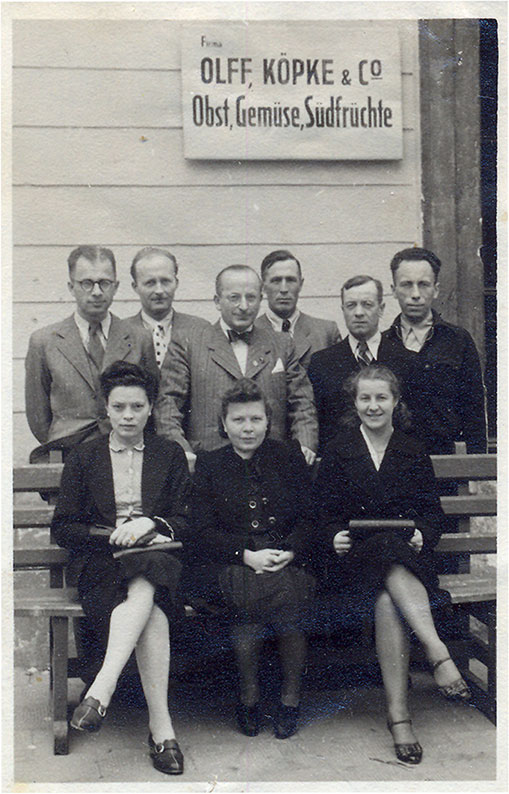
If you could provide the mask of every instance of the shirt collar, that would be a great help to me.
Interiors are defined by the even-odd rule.
[[[109,435],[109,449],[115,452],[120,452],[124,451],[129,448],[127,445],[123,445],[115,438],[112,430]],[[145,444],[143,438],[142,441],[132,447],[132,449],[140,452],[144,450]]]
[[[221,328],[226,337],[228,338],[228,331],[233,329],[225,323],[224,319],[221,316],[219,320],[220,326]],[[247,332],[251,331],[253,328],[253,324],[252,324],[242,332],[243,333],[244,331]]]
[[[266,315],[274,329],[279,332],[282,332],[282,327],[283,319],[277,315],[268,307],[266,311]],[[290,323],[290,332],[293,333],[296,323],[300,316],[300,311],[297,307],[292,315],[285,319],[288,319]]]
[[[173,307],[165,318],[161,320],[157,320],[151,317],[142,309],[141,312],[141,317],[144,324],[153,330],[158,326],[162,326],[166,334],[173,322],[173,318],[174,312]]]
[[[378,350],[381,340],[381,332],[378,330],[373,336],[366,340],[366,344],[373,358],[377,360]],[[351,350],[355,357],[357,355],[357,349],[359,341],[360,341],[349,333],[347,338],[348,338]]]
[[[434,323],[434,318],[432,312],[430,311],[426,318],[417,324],[410,323],[406,317],[402,313],[401,318],[401,331],[403,340],[406,340],[411,333],[413,333],[420,343],[424,343],[430,330]]]
[[[88,339],[90,322],[82,317],[76,310],[74,313],[74,320],[83,339]],[[111,313],[107,312],[106,316],[100,323],[101,331],[106,341],[109,335],[112,319]]]

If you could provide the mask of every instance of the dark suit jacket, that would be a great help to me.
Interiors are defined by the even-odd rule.
[[[207,327],[211,324],[206,320],[196,316],[174,311],[172,325],[172,339],[175,334],[186,336],[187,332],[197,327]],[[142,328],[147,331],[143,323],[141,311],[134,315],[126,319],[137,327]],[[168,350],[163,361],[162,368],[169,365],[166,359],[168,355]]]
[[[109,428],[104,402],[95,385],[88,357],[75,322],[72,316],[62,321],[35,331],[31,336],[25,364],[26,375],[25,383],[26,414],[30,428],[41,444],[71,435],[94,421],[98,421],[101,432],[107,432]],[[159,376],[150,334],[144,329],[135,329],[131,324],[112,315],[111,325],[103,362],[103,370],[118,359],[138,364]]]
[[[410,359],[410,366],[406,378],[406,401],[411,412],[416,435],[421,439],[430,454],[445,454],[454,452],[454,441],[465,441],[469,453],[486,453],[486,428],[485,395],[479,356],[472,337],[465,329],[446,322],[434,311],[432,334],[418,353],[406,350],[401,337],[400,314],[389,329],[382,336]]]
[[[161,375],[160,395],[155,410],[156,425],[158,433],[177,441],[188,451],[217,448],[227,443],[218,433],[218,422],[222,396],[231,385],[243,375],[227,337],[218,323],[204,328],[195,327],[184,336],[175,336],[170,345]],[[305,372],[298,362],[292,340],[283,334],[271,333],[254,327],[248,354],[246,376],[259,384],[272,406],[271,437],[282,439],[292,437],[313,450],[317,449],[318,429],[312,389]]]
[[[349,376],[361,368],[351,349],[348,336],[340,342],[313,355],[308,370],[308,376],[312,383],[319,422],[320,452],[324,450],[327,443],[333,439],[340,426],[340,420],[349,407],[349,402],[343,386]],[[409,354],[392,340],[383,336],[378,351],[377,362],[390,368],[399,377],[403,391],[403,400],[406,396],[404,386],[408,381]]]
[[[296,442],[282,442],[266,438],[249,463],[236,454],[231,445],[215,450],[198,454],[193,485],[192,512],[192,526],[201,547],[203,556],[220,563],[243,563],[242,554],[244,549],[255,549],[252,543],[253,533],[263,531],[273,533],[273,539],[268,547],[294,550],[296,562],[304,562],[307,558],[314,523],[312,509],[310,475],[303,456]],[[254,466],[258,488],[255,492],[250,488],[246,466]]]
[[[106,554],[112,554],[108,540],[90,536],[91,526],[98,525],[116,527],[116,512],[111,462],[109,448],[109,436],[103,436],[78,446],[69,454],[64,467],[59,495],[51,527],[58,544],[71,552],[67,571],[68,577],[76,579],[91,554],[99,549]],[[175,539],[184,540],[186,536],[188,503],[190,485],[187,462],[181,449],[177,444],[153,435],[146,435],[142,471],[142,503],[143,515],[150,517],[157,516],[164,518],[174,530]],[[166,529],[157,529],[162,534],[167,534]]]
[[[313,353],[328,347],[338,342],[341,338],[336,322],[313,317],[301,312],[294,328],[293,338],[299,363],[307,370]],[[257,318],[255,325],[260,328],[275,332],[268,316],[264,314]]]
[[[320,527],[327,548],[332,552],[332,541],[337,532],[348,528],[348,522],[352,519],[413,519],[423,535],[424,543],[423,551],[433,549],[440,537],[444,516],[440,503],[431,461],[420,442],[395,429],[387,448],[380,469],[376,470],[361,432],[357,427],[340,433],[327,447],[320,464],[315,485],[315,499]]]

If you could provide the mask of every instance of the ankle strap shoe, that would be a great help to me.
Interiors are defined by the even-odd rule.
[[[423,753],[422,747],[419,742],[409,743],[398,743],[394,742],[394,747],[397,759],[403,762],[416,765],[420,763],[422,759]],[[389,719],[387,725],[388,729],[392,732],[393,726],[406,723],[411,725],[412,721],[408,719],[391,722]]]

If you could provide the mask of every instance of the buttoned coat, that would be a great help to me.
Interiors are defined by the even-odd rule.
[[[31,335],[25,365],[25,390],[26,414],[30,429],[41,444],[69,436],[97,420],[102,433],[109,430],[104,401],[95,384],[88,356],[75,321],[73,316],[38,330]],[[158,379],[159,375],[150,334],[144,329],[137,329],[131,324],[112,315],[111,323],[102,366],[103,370],[118,359],[138,364],[152,372]]]
[[[326,444],[334,438],[340,426],[340,419],[349,408],[349,401],[343,385],[349,376],[360,369],[360,365],[351,349],[348,336],[340,342],[313,355],[308,370],[308,376],[312,384],[319,422],[320,452],[324,450]],[[377,362],[391,369],[401,382],[403,400],[406,396],[405,386],[408,382],[408,371],[410,356],[407,351],[392,340],[382,336],[378,351]]]
[[[156,428],[159,433],[180,443],[186,451],[211,450],[228,443],[219,435],[218,424],[222,395],[243,375],[231,345],[218,322],[213,326],[190,329],[186,336],[176,335],[170,344],[161,375],[161,386],[155,412]],[[318,428],[312,388],[304,370],[298,361],[292,340],[285,335],[266,331],[254,326],[249,347],[245,377],[253,379],[263,391],[272,406],[271,437],[280,439],[293,438],[303,445],[316,451],[318,438]]]
[[[297,443],[265,439],[250,461],[243,460],[230,444],[219,449],[198,454],[193,485],[191,524],[203,556],[215,562],[225,564],[243,564],[243,549],[255,550],[260,547],[252,544],[255,534],[271,535],[270,547],[294,551],[296,563],[307,562],[313,537],[314,520],[312,506],[310,473]],[[250,487],[249,468],[254,466],[257,488]]]
[[[299,363],[307,370],[313,353],[337,343],[342,338],[336,322],[314,317],[300,312],[293,331],[293,338]],[[257,318],[255,325],[266,330],[275,331],[267,315],[264,314]]]
[[[112,549],[107,540],[90,536],[90,529],[96,525],[114,527],[116,523],[116,510],[112,469],[108,435],[77,446],[70,454],[65,463],[58,500],[52,523],[52,529],[55,539],[59,545],[70,550],[70,558],[67,568],[68,579],[76,580],[91,554],[99,551],[111,556]],[[185,540],[187,536],[187,517],[190,486],[187,463],[180,447],[176,444],[152,434],[146,434],[142,468],[141,492],[143,516],[158,516],[166,520],[174,531],[176,540]],[[158,527],[158,532],[166,534],[165,528]]]
[[[465,329],[444,321],[437,312],[433,311],[433,325],[430,335],[419,352],[407,351],[401,337],[401,315],[397,316],[391,327],[383,333],[383,338],[391,343],[411,361],[406,377],[407,404],[411,412],[416,434],[426,446],[429,454],[445,454],[454,452],[454,441],[465,442],[468,453],[482,453],[486,451],[486,424],[485,393],[479,356],[473,339]]]
[[[172,322],[172,336],[177,335],[185,336],[191,330],[195,328],[201,328],[211,326],[208,321],[199,317],[180,312],[174,310]],[[141,311],[134,315],[126,319],[137,327],[147,330],[143,322]],[[170,365],[163,360],[162,368]],[[167,350],[165,357],[169,354]]]

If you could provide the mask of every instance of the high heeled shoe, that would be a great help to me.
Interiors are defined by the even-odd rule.
[[[414,764],[418,764],[422,761],[423,752],[422,747],[419,742],[409,743],[396,743],[394,740],[394,747],[397,759],[405,763]],[[387,727],[395,739],[392,733],[392,728],[396,725],[405,723],[412,724],[411,719],[406,719],[404,720],[393,721],[387,720]]]
[[[155,743],[150,733],[148,740],[150,755],[154,768],[165,774],[172,775],[179,775],[183,773],[184,769],[184,758],[176,739],[166,740],[161,743]]]
[[[247,736],[255,736],[259,734],[260,720],[260,708],[258,703],[253,706],[248,706],[240,702],[236,705],[236,715],[239,728],[242,733]]]
[[[298,730],[297,723],[300,711],[300,707],[291,707],[280,703],[277,710],[274,722],[274,733],[277,739],[285,739],[295,734]]]
[[[90,732],[97,731],[101,728],[102,724],[107,712],[106,708],[96,699],[90,696],[83,699],[79,705],[74,710],[70,723],[71,727],[77,730]]]
[[[438,690],[442,696],[449,700],[467,702],[471,697],[471,691],[461,675],[450,684],[442,685],[437,684]],[[435,679],[435,672],[441,665],[448,661],[452,661],[451,657],[447,657],[433,664],[432,669],[433,676]]]

